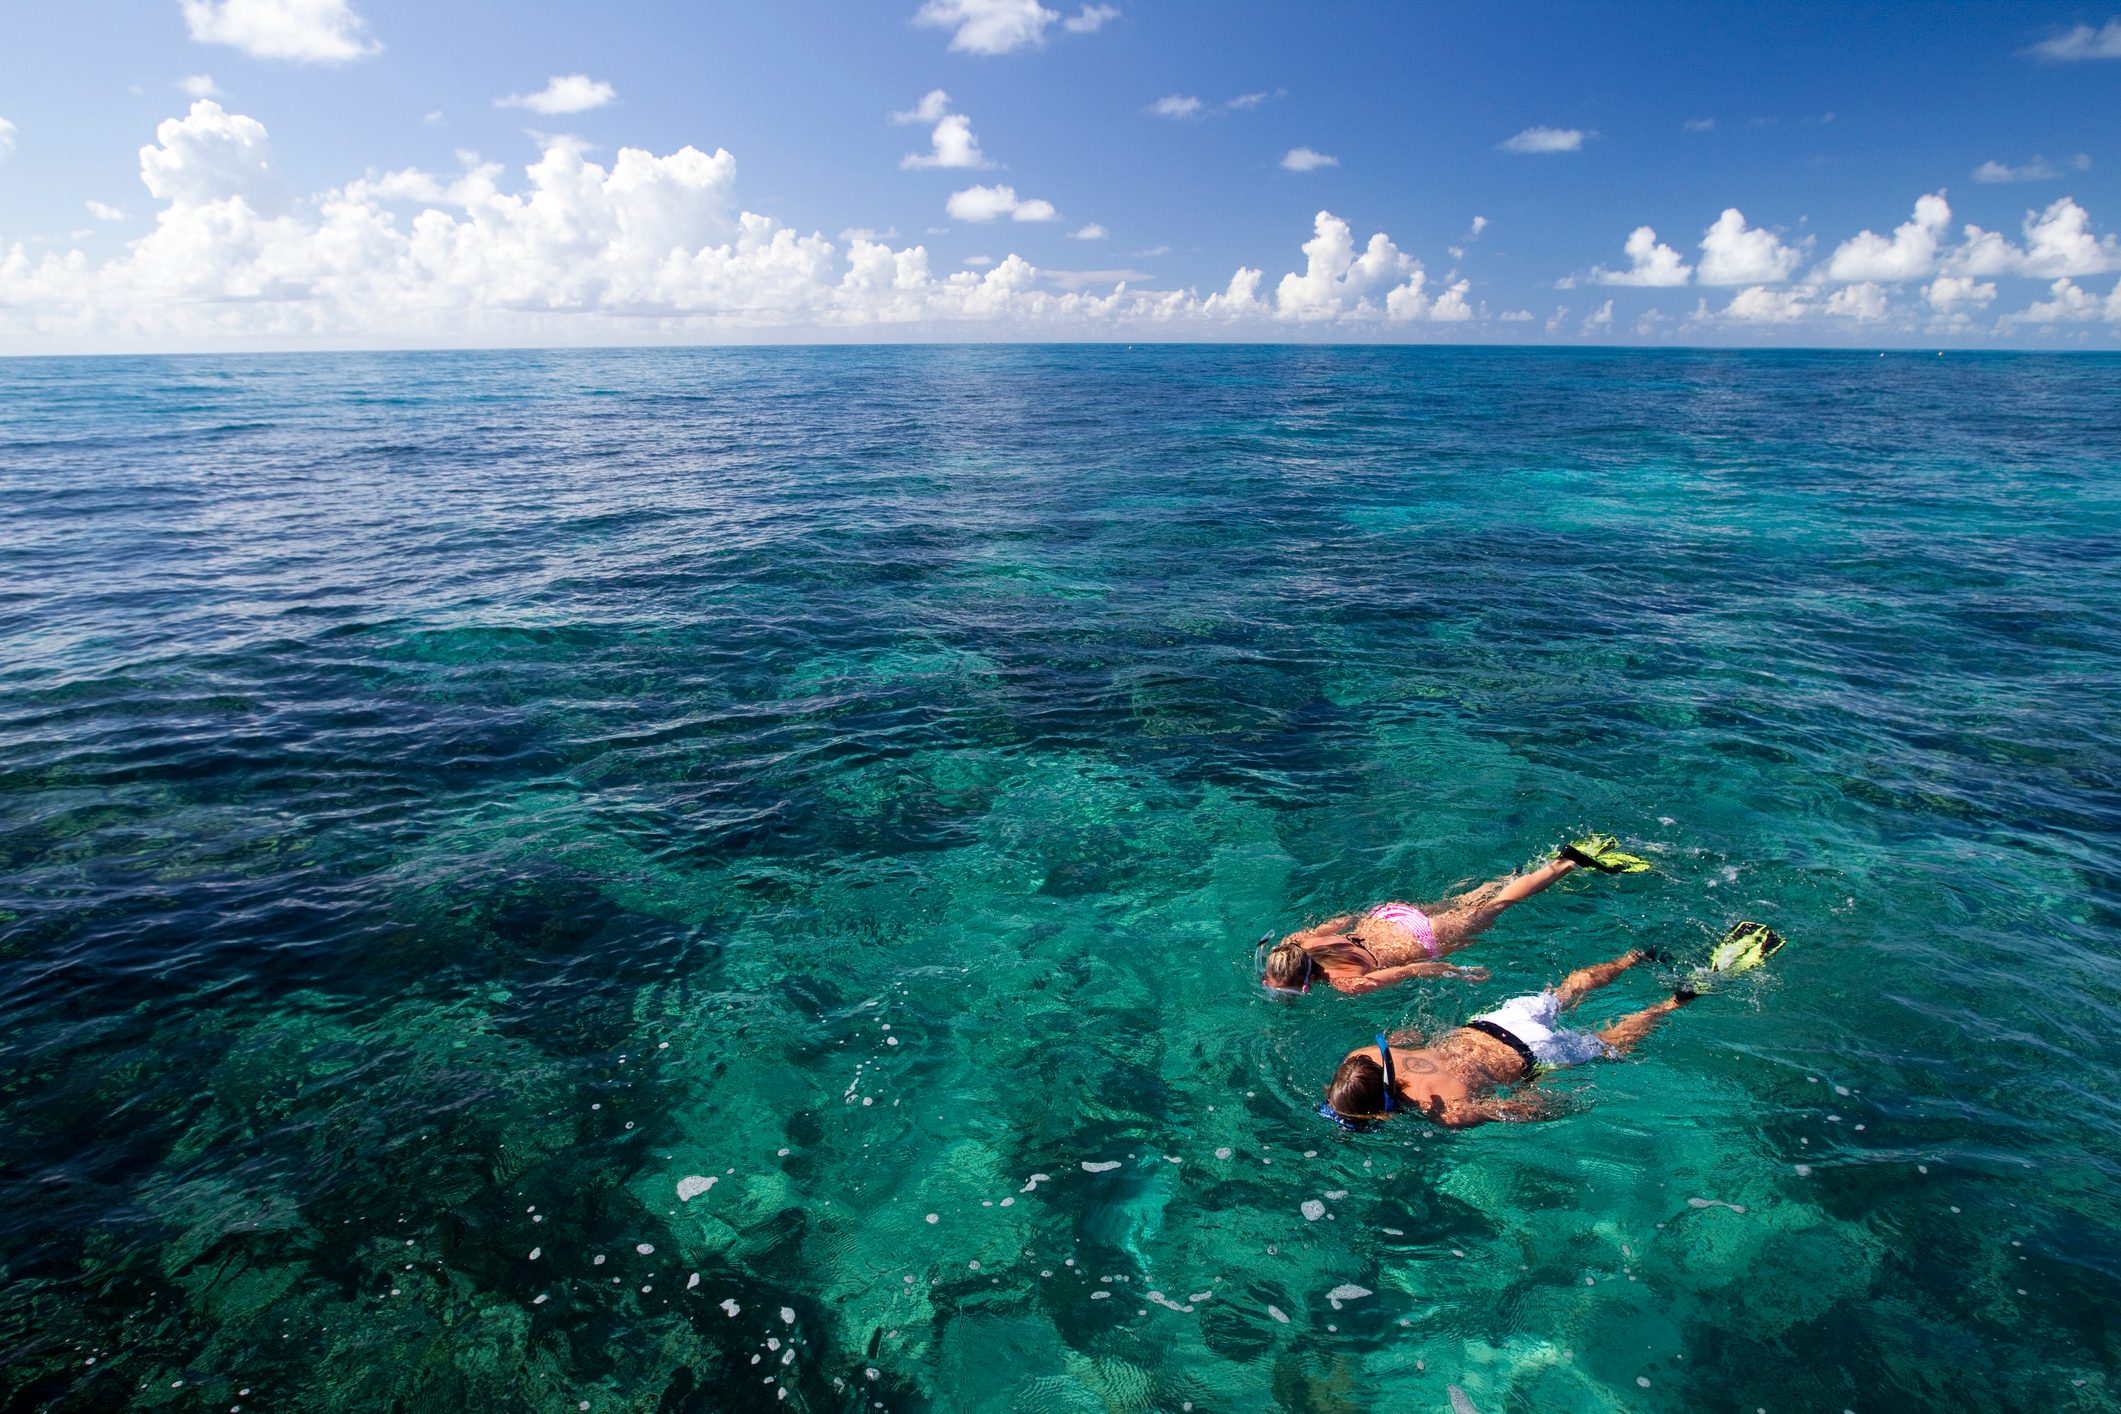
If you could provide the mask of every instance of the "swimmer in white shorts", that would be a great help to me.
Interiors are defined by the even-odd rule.
[[[1553,859],[1532,872],[1499,879],[1425,910],[1407,902],[1390,902],[1332,919],[1289,935],[1265,955],[1261,979],[1269,994],[1291,999],[1307,992],[1315,981],[1350,995],[1370,992],[1416,977],[1453,977],[1475,983],[1487,980],[1487,969],[1449,964],[1440,959],[1467,946],[1509,907],[1542,891],[1579,867],[1606,873],[1641,873],[1652,867],[1645,859],[1621,852],[1613,836],[1591,835],[1565,846]]]
[[[1724,978],[1759,965],[1783,946],[1782,937],[1758,923],[1741,922],[1728,931],[1703,967],[1697,968],[1665,1000],[1620,1018],[1593,1032],[1560,1027],[1561,1016],[1587,996],[1644,962],[1669,960],[1662,954],[1639,949],[1612,960],[1572,972],[1558,987],[1514,999],[1423,1046],[1418,1032],[1403,1031],[1351,1051],[1337,1069],[1320,1112],[1349,1130],[1367,1130],[1390,1115],[1409,1112],[1451,1129],[1497,1121],[1522,1122],[1554,1118],[1557,1112],[1527,1088],[1506,1099],[1495,1092],[1507,1087],[1526,1087],[1551,1070],[1626,1055],[1660,1020]]]

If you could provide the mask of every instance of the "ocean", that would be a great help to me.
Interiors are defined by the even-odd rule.
[[[8,1409],[1355,1411],[2121,1410],[2121,356],[1031,345],[0,360],[0,1395]],[[1556,1076],[1557,1120],[1444,1133],[1411,1119],[1350,1136],[1313,1113],[1338,1057],[1386,1026],[1441,1027],[1635,945],[1695,956],[1739,917],[1789,937],[1771,965],[1673,1017],[1630,1058]],[[1583,830],[1615,832],[1655,873],[1571,879],[1506,915],[1463,960],[1493,976],[1276,1005],[1254,982],[1254,940],[1385,898],[1427,899],[1531,863]],[[1663,994],[1644,968],[1585,1005],[1600,1020]]]

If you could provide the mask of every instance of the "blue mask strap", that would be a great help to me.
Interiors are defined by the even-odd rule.
[[[1383,1109],[1388,1115],[1397,1109],[1395,1094],[1396,1077],[1389,1047],[1385,1035],[1379,1032],[1375,1039],[1381,1063],[1384,1090]]]

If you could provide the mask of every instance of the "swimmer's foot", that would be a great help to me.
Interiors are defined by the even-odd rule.
[[[1649,872],[1653,866],[1649,860],[1620,851],[1616,836],[1594,834],[1569,842],[1559,853],[1559,857],[1584,867],[1608,874]]]
[[[1759,967],[1785,945],[1785,938],[1758,922],[1742,921],[1733,925],[1713,949],[1706,963],[1694,971],[1683,985],[1684,989],[1696,994],[1713,988],[1716,983]]]

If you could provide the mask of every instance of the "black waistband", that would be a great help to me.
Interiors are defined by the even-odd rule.
[[[1537,1069],[1537,1060],[1531,1049],[1517,1036],[1505,1028],[1484,1018],[1467,1021],[1465,1029],[1477,1031],[1502,1042],[1518,1055],[1523,1065],[1525,1078],[1529,1078]]]

